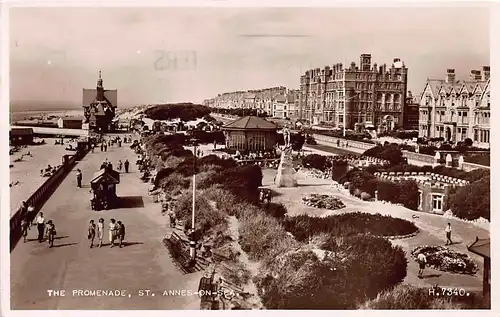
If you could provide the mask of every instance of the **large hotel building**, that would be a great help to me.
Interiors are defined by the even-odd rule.
[[[419,107],[420,114],[419,123],[419,136],[431,138],[443,138],[447,141],[458,142],[470,138],[477,147],[489,147],[490,141],[490,66],[485,66],[480,70],[472,70],[468,81],[456,81],[454,69],[448,69],[445,79],[428,79],[421,97]]]
[[[404,122],[403,117],[407,91],[407,82],[408,70],[400,59],[395,58],[390,68],[385,64],[378,66],[371,61],[371,54],[361,54],[360,59],[360,65],[353,62],[347,69],[341,63],[331,66],[327,66],[322,69],[318,68],[306,71],[300,78],[299,113],[300,118],[312,124],[325,124],[341,128],[345,125],[347,129],[366,127],[373,127],[381,131],[403,127]]]

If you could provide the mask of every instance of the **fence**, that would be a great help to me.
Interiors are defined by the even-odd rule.
[[[403,157],[407,158],[409,160],[413,160],[425,163],[427,163],[431,166],[434,162],[434,156],[420,153],[413,152],[405,150],[402,150]]]
[[[314,139],[320,141],[331,143],[333,144],[337,144],[337,141],[343,144],[343,143],[347,142],[349,147],[355,148],[363,150],[367,150],[372,148],[376,146],[376,144],[374,144],[363,142],[350,140],[342,138],[329,136],[318,134],[313,134]]]
[[[22,208],[21,208],[10,218],[10,251],[12,251],[21,237],[21,221],[26,217],[28,221],[32,222],[37,213],[40,208],[48,199],[76,164],[77,160],[83,158],[88,153],[88,149],[85,150],[76,154],[71,156],[63,165],[40,186],[26,201],[26,205],[35,207],[34,211],[30,213]]]

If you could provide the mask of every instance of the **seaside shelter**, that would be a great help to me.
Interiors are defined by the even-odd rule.
[[[25,145],[29,145],[33,143],[34,135],[34,133],[33,128],[11,128],[10,131],[9,135],[9,139],[10,145],[14,146]]]
[[[483,278],[483,297],[486,307],[490,307],[491,299],[490,300],[491,292],[491,269],[490,246],[490,238],[483,239],[479,239],[477,236],[476,239],[471,245],[467,247],[468,251],[483,257],[484,261]]]
[[[228,149],[241,150],[249,152],[272,150],[277,142],[277,126],[274,124],[262,118],[254,116],[245,116],[230,123],[222,127],[222,129],[226,138],[226,148]]]
[[[82,129],[82,123],[85,118],[83,117],[60,117],[57,122],[57,124],[59,128],[76,129]]]
[[[96,205],[103,206],[104,210],[117,204],[116,185],[120,183],[120,176],[119,172],[113,170],[108,168],[104,168],[95,173],[92,178],[90,184],[92,190],[94,194],[93,199]]]

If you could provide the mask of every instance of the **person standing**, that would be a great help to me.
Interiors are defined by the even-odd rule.
[[[104,220],[105,219],[101,218],[98,220],[97,229],[97,234],[99,241],[99,248],[103,247],[102,246],[103,239],[104,233]]]
[[[77,169],[77,173],[76,177],[77,181],[77,186],[78,188],[82,188],[82,173],[80,169]]]
[[[41,211],[39,215],[35,220],[35,224],[36,222],[38,233],[38,240],[40,243],[44,240],[43,239],[45,228],[45,219],[42,212]]]
[[[31,227],[31,225],[29,221],[28,221],[26,216],[22,219],[21,224],[21,230],[24,241],[25,244],[27,241],[27,237],[28,231]]]
[[[124,164],[125,172],[128,173],[129,171],[129,164],[130,164],[128,160],[129,159],[125,160]]]
[[[88,238],[90,241],[90,248],[93,248],[93,243],[96,233],[96,226],[94,222],[94,220],[90,220],[90,222],[88,230]]]
[[[117,231],[119,243],[119,246],[121,249],[125,238],[125,227],[122,221],[118,221],[117,224]]]
[[[121,172],[123,164],[121,160],[119,160],[117,165],[118,171],[120,171]]]
[[[421,278],[422,278],[423,273],[427,262],[426,257],[423,253],[419,253],[417,257],[417,261],[419,264],[419,268],[418,277]]]
[[[109,234],[110,248],[113,248],[115,243],[114,243],[116,238],[117,226],[116,222],[114,218],[112,218],[110,219],[109,230]]]
[[[451,227],[451,223],[448,223],[446,229],[445,227],[446,238],[447,240],[445,245],[449,245],[453,244],[452,240],[451,239],[451,233],[452,231]]]
[[[104,143],[101,143],[100,148],[101,148],[101,152],[104,152]]]
[[[47,232],[48,242],[51,249],[53,246],[54,241],[56,233],[55,225],[52,220],[49,220],[47,223]]]

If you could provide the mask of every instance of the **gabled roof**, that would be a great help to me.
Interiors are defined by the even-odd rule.
[[[479,91],[480,95],[481,94],[483,93],[487,83],[485,82],[479,82],[477,83],[476,83],[475,87],[472,93],[475,94]]]
[[[101,169],[100,171],[96,172],[93,176],[91,181],[90,182],[91,184],[98,183],[116,184],[120,183],[120,176],[119,172],[113,170],[105,169]]]
[[[236,120],[222,127],[225,129],[238,129],[251,130],[249,129],[258,130],[260,129],[265,130],[275,130],[278,128],[275,124],[261,118],[254,116],[247,116]]]
[[[486,258],[490,258],[490,240],[489,238],[485,239],[480,239],[476,236],[476,241],[466,248],[469,250],[469,251],[476,254]]]
[[[429,79],[427,80],[427,84],[430,89],[433,96],[434,97],[436,97],[437,96],[442,84],[446,81],[443,80]]]

